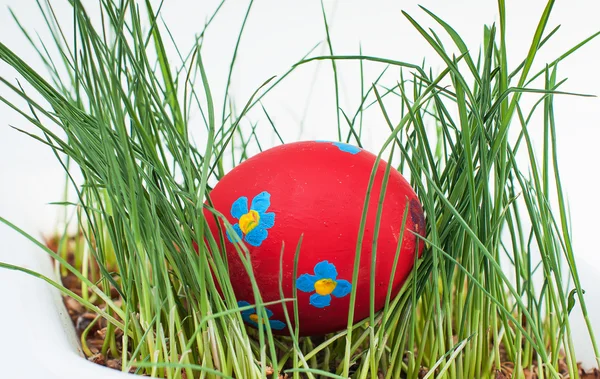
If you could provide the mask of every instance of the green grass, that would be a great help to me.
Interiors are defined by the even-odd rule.
[[[372,56],[336,56],[324,11],[323,15],[328,57],[309,54],[276,80],[269,79],[238,107],[228,94],[239,45],[252,2],[240,27],[223,99],[214,99],[203,61],[202,30],[195,45],[182,52],[158,16],[163,3],[101,0],[101,20],[91,20],[80,0],[72,0],[73,20],[57,20],[50,3],[38,3],[54,39],[37,42],[29,38],[49,73],[36,71],[0,42],[0,59],[17,70],[19,83],[3,78],[0,99],[37,128],[36,134],[21,130],[53,150],[65,169],[70,190],[75,191],[76,203],[62,202],[81,230],[74,267],[66,261],[66,237],[55,254],[7,220],[0,220],[26,236],[60,262],[63,273],[71,272],[82,280],[80,297],[41,275],[0,262],[0,267],[23,271],[46,280],[109,322],[102,354],[122,359],[123,369],[168,378],[216,377],[263,378],[269,368],[293,377],[417,378],[422,368],[429,370],[425,378],[492,378],[509,364],[515,378],[524,378],[527,372],[537,371],[539,377],[559,377],[559,361],[567,362],[569,378],[577,378],[577,352],[572,338],[568,315],[575,305],[582,308],[597,358],[600,354],[591,329],[574,258],[567,209],[559,174],[553,104],[554,96],[571,94],[561,92],[558,64],[597,35],[580,42],[538,72],[531,71],[537,54],[557,31],[546,26],[554,3],[550,0],[539,20],[527,54],[517,67],[508,67],[504,0],[498,0],[499,24],[484,27],[482,46],[468,47],[454,29],[430,11],[405,16],[444,62],[442,67],[429,67]],[[362,146],[363,114],[376,111],[391,131],[378,154],[409,178],[424,207],[427,220],[426,250],[399,295],[389,297],[382,312],[373,311],[365,321],[348,316],[348,329],[322,338],[300,338],[297,331],[286,337],[274,337],[269,329],[246,329],[231,286],[224,252],[216,253],[225,231],[213,236],[208,230],[204,210],[222,218],[209,204],[210,184],[249,156],[248,150],[268,148],[246,115],[259,105],[275,135],[282,141],[276,125],[260,102],[298,67],[328,61],[332,66],[338,139]],[[339,67],[358,62],[361,102],[359,109],[340,109]],[[193,111],[199,111],[205,126],[201,150],[192,141],[188,120]],[[365,82],[363,68],[365,63],[381,65],[382,74],[373,83]],[[544,129],[540,155],[535,155],[530,134],[531,127]],[[358,263],[373,175],[366,198],[355,257]],[[60,27],[74,21],[75,38],[67,41]],[[26,108],[11,103],[3,93],[15,93],[25,99]],[[236,247],[251,276],[250,256],[243,245]],[[521,100],[526,92],[540,100],[526,109]],[[257,311],[263,313],[265,305],[254,283]],[[417,20],[431,18],[439,27],[424,29]],[[167,57],[167,45],[175,47],[179,58]],[[122,303],[110,298],[110,287],[117,289]],[[533,125],[534,114],[543,114],[543,124]],[[301,240],[293,247],[297,259],[302,250]],[[393,73],[397,79],[388,84],[384,73]],[[221,118],[216,113],[215,102],[223,103]],[[72,177],[75,172],[82,173],[81,184]],[[196,253],[193,241],[203,241]],[[117,329],[123,330],[123,337],[117,342]],[[351,310],[357,297],[351,293]]]

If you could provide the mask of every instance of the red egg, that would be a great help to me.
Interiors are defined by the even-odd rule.
[[[376,156],[355,146],[334,142],[309,142],[287,143],[265,151],[245,161],[223,177],[210,194],[214,207],[225,216],[235,231],[225,238],[230,275],[239,306],[255,304],[251,282],[234,246],[234,241],[245,244],[249,252],[254,275],[264,303],[281,299],[279,279],[281,250],[284,243],[282,290],[285,298],[293,298],[293,284],[296,283],[300,335],[319,335],[346,329],[352,288],[356,289],[354,322],[369,316],[372,246],[378,202],[387,164],[382,159],[378,162],[375,180],[369,203],[369,209],[361,252],[358,279],[353,281],[355,254],[364,201],[372,169],[376,161]],[[392,283],[392,296],[397,294],[412,269],[417,248],[420,255],[424,242],[417,243],[416,233],[423,234],[425,230],[423,210],[414,191],[400,173],[392,167],[386,190],[378,239],[375,274],[375,311],[382,309],[386,298],[399,238],[403,235],[399,259]],[[267,305],[268,320],[261,321],[254,310],[242,312],[242,318],[252,327],[268,322],[275,333],[289,334],[282,304]],[[297,277],[294,277],[294,258],[297,245],[301,236],[302,240],[297,269]],[[293,303],[287,301],[286,306],[294,329]],[[219,235],[213,217],[207,217],[214,236]],[[409,209],[405,226],[407,230],[402,231],[403,216],[407,205]]]

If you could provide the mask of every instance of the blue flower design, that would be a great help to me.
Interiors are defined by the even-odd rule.
[[[228,230],[227,235],[230,242],[246,241],[250,245],[259,247],[268,235],[267,229],[273,227],[275,222],[275,214],[272,212],[266,213],[270,205],[270,199],[271,195],[264,190],[253,198],[250,209],[248,209],[248,198],[244,196],[239,198],[232,204],[231,211],[231,215],[240,221],[232,226],[237,235],[231,235]]]
[[[318,308],[323,308],[329,306],[331,302],[331,295],[337,298],[347,296],[351,291],[352,287],[351,283],[346,280],[341,279],[337,279],[337,271],[334,265],[325,260],[316,264],[314,268],[314,275],[308,274],[301,275],[296,281],[296,285],[298,290],[309,293],[316,292],[310,296],[310,304]]]
[[[344,143],[340,142],[334,142],[318,140],[314,142],[323,143],[330,143],[336,146],[341,151],[349,153],[353,155],[357,154],[362,150],[359,147]]]
[[[252,308],[241,312],[242,318],[245,322],[254,327],[258,329],[260,317],[257,313],[256,309]],[[277,320],[271,320],[273,313],[271,310],[265,308],[266,313],[270,327],[275,330],[280,330],[284,329],[286,325],[284,322]],[[250,304],[245,301],[238,301],[238,306],[241,307],[249,306]],[[264,325],[261,321],[260,323]]]

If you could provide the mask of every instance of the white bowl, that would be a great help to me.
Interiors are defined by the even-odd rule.
[[[85,359],[73,326],[58,290],[42,280],[20,272],[0,268],[0,307],[0,378],[18,378],[60,379],[71,378],[104,379],[132,378],[131,375],[95,364]],[[51,278],[56,278],[51,261],[47,255],[33,244],[4,225],[0,225],[0,240],[2,244],[0,251],[0,261],[31,269]]]

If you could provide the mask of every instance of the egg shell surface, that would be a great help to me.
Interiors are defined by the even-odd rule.
[[[352,288],[356,288],[354,322],[368,317],[370,310],[370,287],[372,252],[378,204],[387,165],[383,160],[379,160],[370,197],[366,226],[362,243],[358,279],[353,281],[356,249],[364,203],[372,170],[377,159],[372,153],[354,146],[335,142],[306,141],[286,144],[262,152],[240,164],[224,176],[209,194],[214,208],[225,216],[236,233],[226,233],[225,244],[231,281],[239,306],[255,304],[250,278],[233,243],[243,243],[248,250],[255,279],[264,302],[281,300],[280,287],[286,299],[293,299],[293,284],[296,283],[300,335],[320,335],[346,329]],[[374,303],[376,312],[384,306],[400,239],[402,239],[397,266],[391,283],[392,297],[398,293],[411,271],[416,253],[421,254],[423,243],[416,235],[425,233],[425,218],[416,194],[401,174],[391,167],[384,199],[376,250]],[[255,327],[268,322],[274,333],[289,334],[282,304],[266,306],[268,321],[259,317],[254,309],[243,311],[241,316],[247,324]],[[218,226],[212,214],[206,214],[213,236],[219,236]],[[295,252],[302,235],[296,277],[294,273]],[[295,329],[293,303],[285,302],[286,306]],[[283,249],[283,270],[281,288],[279,280],[282,245]],[[407,217],[402,231],[403,217],[408,205]]]

